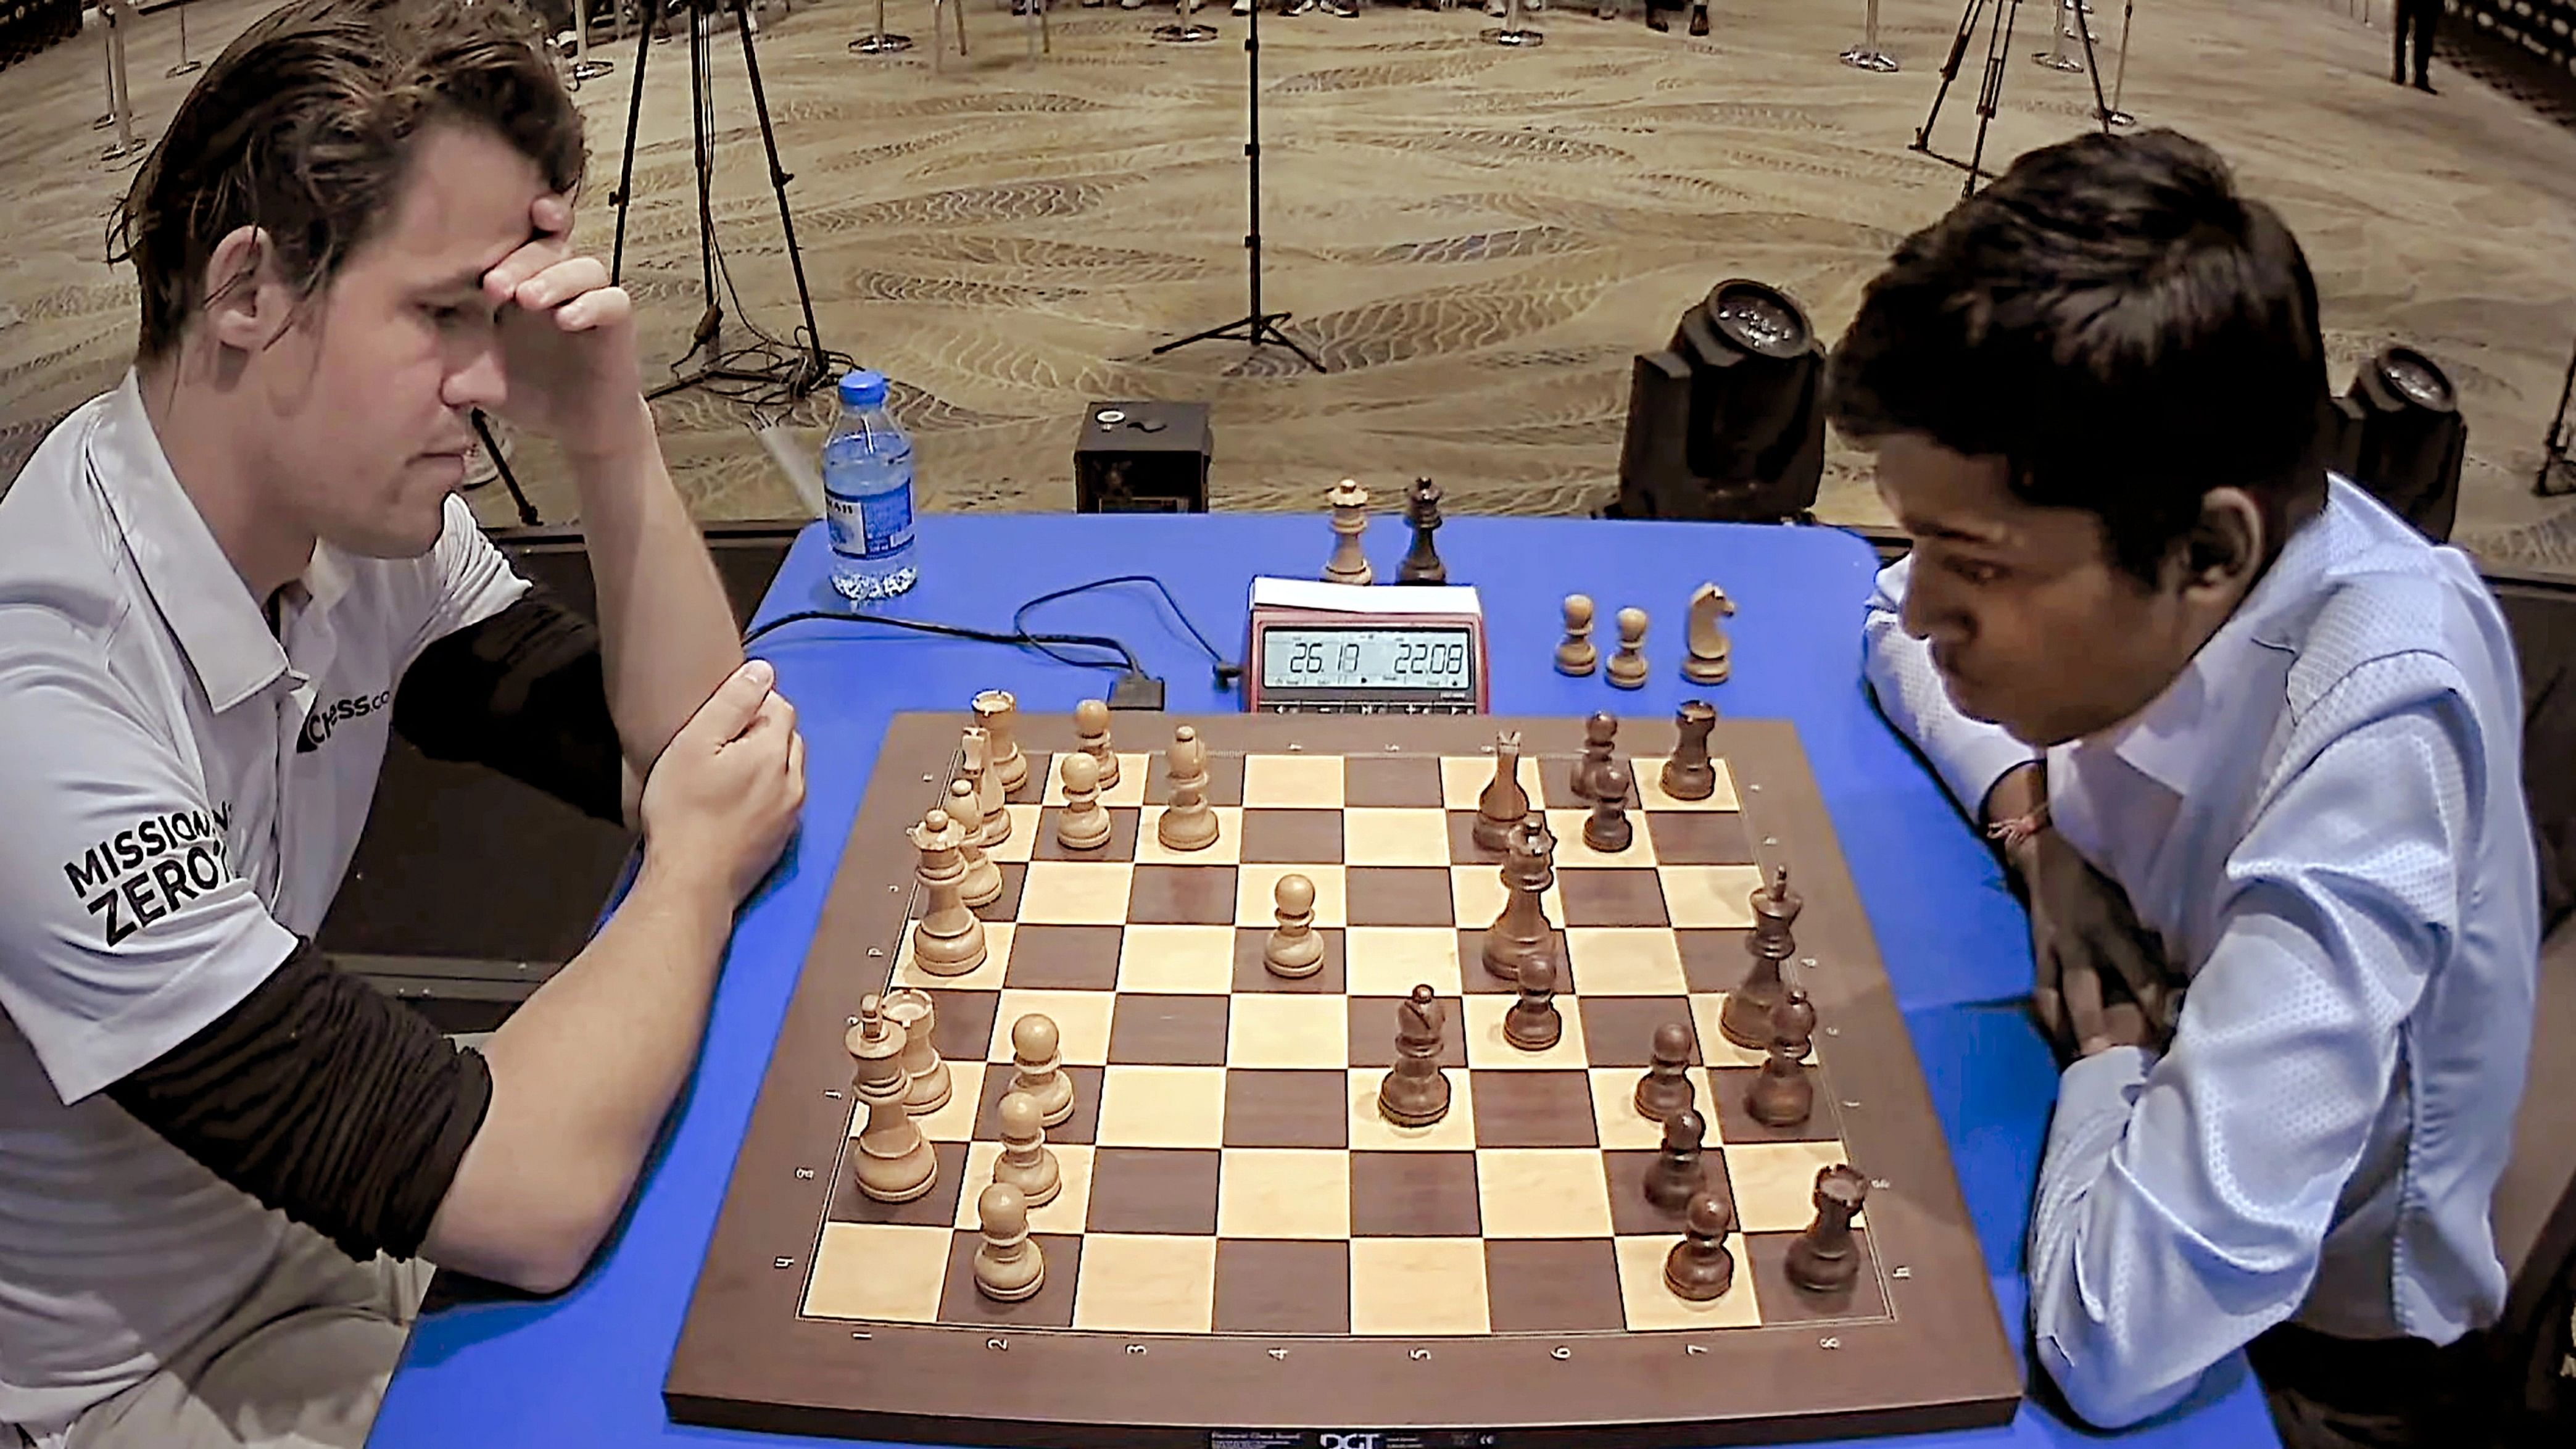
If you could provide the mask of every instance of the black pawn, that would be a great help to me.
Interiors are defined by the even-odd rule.
[[[1686,1107],[1665,1119],[1661,1151],[1646,1173],[1644,1192],[1651,1205],[1669,1212],[1682,1212],[1695,1197],[1705,1193],[1707,1186],[1703,1160],[1704,1120],[1696,1110]]]
[[[1616,854],[1626,851],[1633,842],[1633,826],[1627,815],[1625,803],[1631,782],[1628,768],[1620,761],[1613,759],[1605,762],[1594,772],[1592,782],[1599,790],[1582,831],[1582,837],[1587,847],[1600,854]]]
[[[1687,1074],[1692,1043],[1690,1028],[1680,1023],[1670,1022],[1656,1028],[1651,1046],[1652,1064],[1640,1079],[1634,1094],[1634,1104],[1641,1117],[1660,1122],[1693,1106],[1696,1092]]]
[[[1439,506],[1443,493],[1432,479],[1423,476],[1414,482],[1408,495],[1407,518],[1413,530],[1412,544],[1399,566],[1398,584],[1442,585],[1448,581],[1445,563],[1437,554],[1433,536],[1442,523]]]
[[[1785,1260],[1786,1275],[1797,1288],[1816,1294],[1836,1294],[1848,1289],[1858,1272],[1858,1253],[1850,1222],[1863,1206],[1869,1185],[1867,1177],[1845,1163],[1819,1169],[1814,1194],[1816,1216],[1807,1229],[1790,1244]]]
[[[1766,1126],[1778,1128],[1803,1124],[1811,1114],[1815,1089],[1804,1062],[1812,1042],[1816,1014],[1804,990],[1790,986],[1771,1014],[1771,1039],[1765,1064],[1746,1094],[1747,1113]]]
[[[1507,1012],[1503,1024],[1504,1039],[1513,1047],[1527,1051],[1543,1051],[1557,1044],[1562,1035],[1562,1018],[1552,1000],[1557,984],[1556,968],[1551,958],[1542,954],[1524,961],[1518,969],[1518,1000]]]
[[[1736,1223],[1730,1205],[1705,1190],[1689,1200],[1685,1239],[1671,1250],[1665,1263],[1665,1282],[1670,1291],[1685,1301],[1709,1301],[1722,1297],[1731,1286],[1735,1263],[1723,1240]]]

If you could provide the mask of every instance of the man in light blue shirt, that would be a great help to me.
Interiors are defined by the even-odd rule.
[[[2067,1058],[2027,1248],[2035,1354],[2082,1418],[2119,1427],[2172,1407],[2214,1363],[2247,1345],[2292,1445],[2461,1444],[2470,1332],[2493,1322],[2506,1290],[2488,1219],[2524,1078],[2538,939],[2537,875],[2520,783],[2520,690],[2505,624],[2472,567],[2315,462],[2310,447],[2326,388],[2314,286],[2296,242],[2269,207],[2240,198],[2216,155],[2173,132],[2084,137],[2037,152],[1896,251],[1831,360],[1834,422],[1877,453],[1877,485],[1915,547],[1883,575],[1866,619],[1866,671],[1882,707],[2004,853],[2032,908],[2039,1014]]]

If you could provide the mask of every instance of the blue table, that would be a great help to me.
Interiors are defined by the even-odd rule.
[[[1871,707],[1859,668],[1859,621],[1876,561],[1863,543],[1836,530],[1470,518],[1451,521],[1439,538],[1454,578],[1483,589],[1496,714],[1660,716],[1692,694],[1708,694],[1725,714],[1794,719],[1864,902],[1944,1125],[2007,1324],[2019,1341],[2024,1293],[2019,1252],[2056,1077],[2046,1048],[2011,1001],[2028,990],[2027,924],[1991,860],[1928,773]],[[554,1301],[460,1307],[425,1319],[412,1338],[370,1442],[385,1449],[726,1443],[775,1449],[825,1442],[723,1432],[670,1423],[659,1391],[754,1098],[884,728],[898,710],[960,710],[978,688],[1009,687],[1030,712],[1059,712],[1106,690],[1107,676],[1003,648],[836,621],[791,624],[754,647],[775,663],[808,739],[809,797],[800,839],[737,926],[696,1071],[628,1218],[580,1284]],[[1221,651],[1239,651],[1250,575],[1313,576],[1333,541],[1322,517],[931,516],[922,522],[923,582],[897,605],[904,616],[1004,630],[1019,600],[1084,580],[1135,571],[1157,574]],[[1125,585],[1046,607],[1032,628],[1119,635],[1167,682],[1173,712],[1238,708],[1152,589]],[[1562,594],[1591,594],[1604,620],[1631,603],[1651,613],[1649,684],[1633,694],[1551,671]],[[2238,1360],[2218,1370],[2192,1403],[2119,1439],[2136,1446],[2276,1445],[2260,1394]],[[1712,578],[1735,599],[1733,680],[1710,691],[1678,675],[1686,598]],[[759,616],[834,606],[819,527],[799,538]],[[2007,1429],[1871,1443],[1963,1449],[2081,1442],[2094,1438],[2028,1405]],[[1380,578],[1392,578],[1407,538],[1383,517],[1367,541]]]

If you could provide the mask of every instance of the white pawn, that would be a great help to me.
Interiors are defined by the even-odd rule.
[[[959,886],[961,903],[971,909],[986,906],[999,899],[1005,889],[1001,873],[979,842],[983,824],[976,783],[966,777],[951,781],[949,813],[964,833],[960,849],[966,871]]]
[[[1219,833],[1219,822],[1206,800],[1208,780],[1205,750],[1192,725],[1177,726],[1173,744],[1165,755],[1170,799],[1157,823],[1158,839],[1165,848],[1177,851],[1201,850],[1213,844]]]
[[[1044,1126],[1036,1100],[1025,1093],[1014,1091],[1005,1094],[999,1108],[1001,1152],[994,1169],[994,1180],[1019,1190],[1030,1208],[1042,1207],[1057,1197],[1061,1189],[1061,1171],[1056,1155],[1046,1143]]]
[[[1066,755],[1059,769],[1067,802],[1057,818],[1056,839],[1065,849],[1086,850],[1106,845],[1112,834],[1112,819],[1098,802],[1099,779],[1097,762],[1087,754],[1077,752]]]
[[[978,1199],[979,1221],[983,1240],[974,1254],[972,1269],[977,1288],[988,1297],[1007,1302],[1022,1301],[1036,1294],[1043,1286],[1045,1271],[1042,1250],[1028,1235],[1028,1205],[1020,1191],[1005,1184],[996,1183],[984,1189]]]
[[[1094,758],[1098,769],[1098,787],[1103,790],[1114,789],[1120,782],[1120,765],[1110,743],[1110,710],[1104,701],[1087,698],[1076,705],[1074,716],[1077,732],[1077,748]]]
[[[1009,1092],[1027,1094],[1038,1108],[1043,1126],[1059,1126],[1073,1116],[1074,1090],[1070,1077],[1062,1070],[1059,1027],[1051,1018],[1037,1012],[1020,1016],[1011,1029],[1015,1074]]]
[[[1315,886],[1305,875],[1292,873],[1281,876],[1274,889],[1275,910],[1277,926],[1265,946],[1264,957],[1267,969],[1274,975],[1292,979],[1308,977],[1319,971],[1325,942],[1314,930]]]

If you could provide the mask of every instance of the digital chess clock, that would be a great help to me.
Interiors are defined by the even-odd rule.
[[[1245,708],[1250,711],[1373,714],[1482,714],[1489,702],[1481,604],[1473,587],[1360,587],[1303,580],[1259,578],[1253,584],[1244,680]]]

